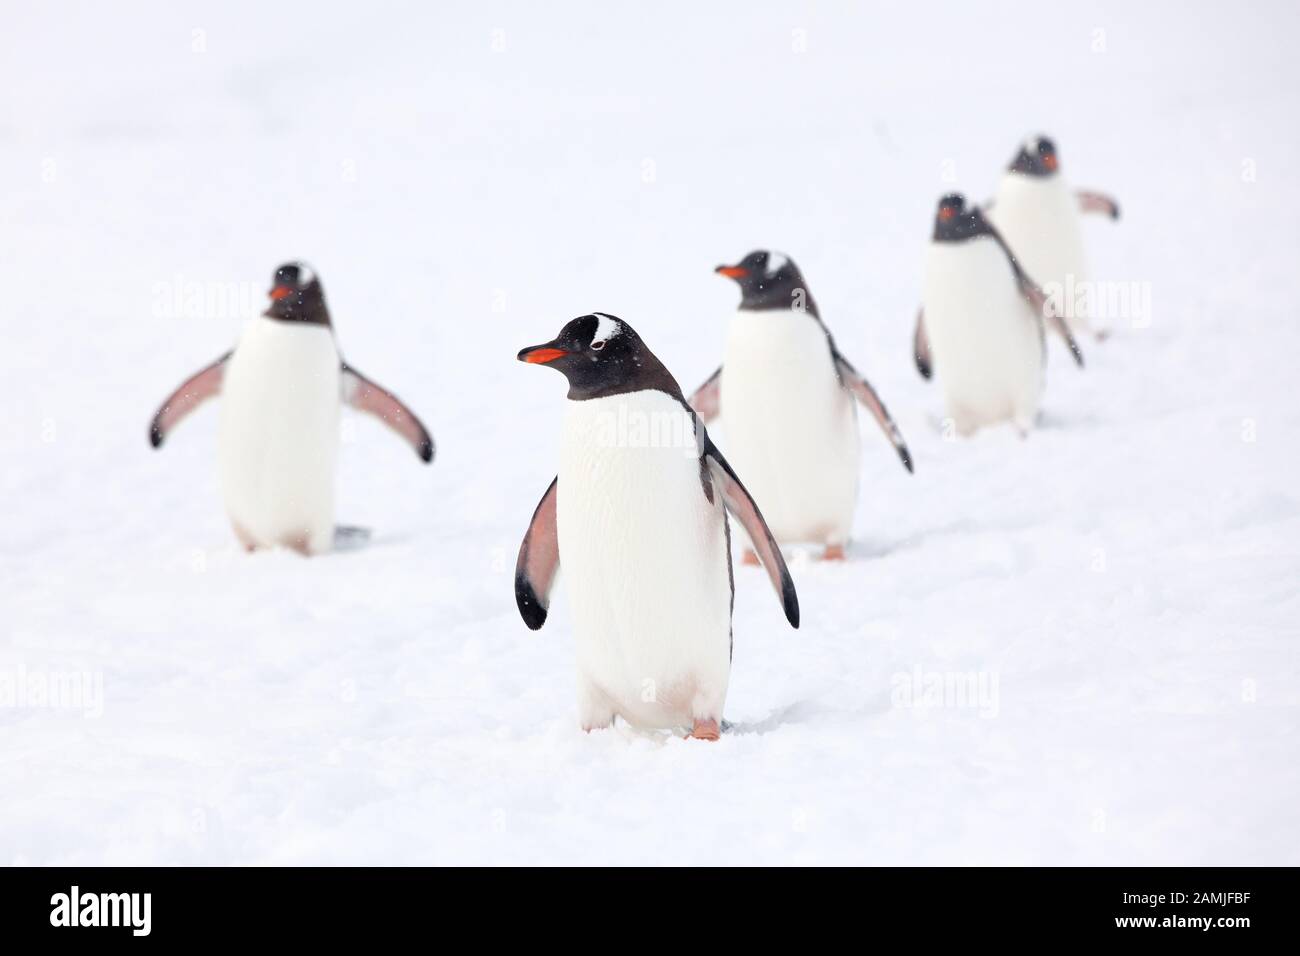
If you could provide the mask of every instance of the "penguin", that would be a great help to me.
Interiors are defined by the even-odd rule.
[[[520,350],[518,361],[557,369],[568,382],[558,474],[538,503],[519,551],[515,577],[515,600],[526,626],[537,631],[546,621],[554,579],[563,564],[575,633],[579,724],[585,732],[608,727],[616,716],[641,729],[689,729],[690,738],[718,740],[732,659],[731,617],[734,597],[728,511],[753,539],[791,627],[799,627],[799,600],[788,568],[757,505],[685,399],[675,379],[629,324],[608,313],[592,313],[569,321],[552,341]]]
[[[149,425],[151,446],[159,449],[175,427],[201,404],[220,393],[222,397],[218,445],[219,476],[225,507],[237,538],[248,552],[282,545],[308,556],[328,551],[334,539],[334,487],[341,403],[376,416],[410,444],[424,463],[432,462],[435,444],[425,426],[398,398],[341,360],[319,278],[302,262],[290,262],[275,270],[267,311],[248,323],[236,347],[185,381],[164,402]]]
[[[1079,367],[1083,365],[1082,353],[1061,316],[1055,311],[978,207],[968,207],[962,194],[948,194],[940,200],[925,263],[922,307],[918,315],[914,341],[914,358],[923,378],[937,372],[943,390],[947,414],[959,434],[968,435],[983,426],[1010,420],[1024,437],[1036,421],[1044,380],[1046,323],[1061,335]]]
[[[823,546],[823,559],[843,560],[850,535],[859,482],[859,436],[855,398],[871,412],[909,473],[914,468],[908,447],[876,391],[839,351],[796,264],[785,254],[762,250],[749,253],[736,265],[721,265],[714,271],[738,283],[743,298],[730,322],[722,366],[691,396],[691,404],[706,422],[720,415],[730,453],[763,507],[776,538],[781,544],[814,543]],[[752,548],[745,555],[745,563],[756,563]]]
[[[1062,177],[1058,152],[1053,140],[1041,135],[1028,138],[1013,158],[1001,180],[993,200],[984,206],[987,218],[1016,253],[1025,271],[1050,292],[1073,330],[1079,336],[1092,332],[1091,295],[1081,295],[1088,277],[1079,212],[1099,212],[1117,221],[1120,208],[1114,199],[1097,191],[1071,191]]]

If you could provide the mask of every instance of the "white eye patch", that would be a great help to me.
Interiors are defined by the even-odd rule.
[[[783,254],[775,251],[769,251],[766,268],[766,276],[774,276],[789,263],[789,258]]]
[[[622,327],[618,321],[607,315],[600,313],[592,313],[598,318],[598,324],[592,340],[592,349],[599,350],[610,339],[619,334]]]
[[[306,287],[316,278],[312,270],[304,264],[297,263],[298,275],[297,283],[300,288]]]

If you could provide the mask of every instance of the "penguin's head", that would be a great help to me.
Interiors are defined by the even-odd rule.
[[[310,267],[300,262],[291,262],[280,266],[274,273],[272,287],[269,291],[270,305],[264,314],[268,317],[284,321],[297,321],[329,325],[329,317],[325,306],[322,287],[318,278]]]
[[[1058,173],[1059,161],[1055,145],[1052,140],[1042,135],[1031,137],[1024,142],[1008,168],[1012,172],[1037,177],[1049,177]]]
[[[629,385],[662,370],[662,366],[648,350],[631,326],[614,316],[603,313],[593,313],[570,320],[552,341],[523,349],[516,355],[520,362],[550,366],[564,374],[570,385],[569,397],[592,397],[632,390]]]
[[[817,312],[800,271],[792,259],[781,253],[768,250],[756,250],[745,256],[737,265],[719,265],[714,272],[732,279],[739,285],[742,293],[741,310],[787,310]]]
[[[950,222],[965,211],[966,202],[963,194],[957,193],[943,195],[939,201],[936,216],[937,222]]]
[[[949,193],[940,198],[936,212],[933,236],[934,242],[953,242],[971,238],[988,232],[987,223],[978,207],[968,207],[964,195],[957,193]]]

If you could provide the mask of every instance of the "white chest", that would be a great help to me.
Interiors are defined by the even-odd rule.
[[[723,391],[749,403],[767,399],[775,412],[792,421],[812,403],[826,404],[836,393],[836,376],[824,329],[811,314],[792,311],[760,311],[738,310],[729,323],[724,362]]]
[[[729,667],[730,601],[724,521],[720,495],[711,504],[704,495],[692,418],[682,405],[662,392],[648,390],[618,396],[566,403],[558,487],[557,522],[561,567],[573,616],[580,677],[610,701],[614,710],[635,723],[670,727],[689,722],[692,701],[704,686],[723,696]]]
[[[219,459],[223,493],[231,519],[256,540],[269,546],[305,535],[319,551],[332,534],[334,475],[338,443],[340,407],[340,360],[329,328],[259,318],[249,324],[229,364],[222,387],[219,439]]]
[[[720,390],[721,416],[727,456],[751,492],[777,540],[783,543],[810,542],[841,544],[848,540],[857,495],[859,452],[856,405],[839,381],[824,328],[810,315],[793,312],[739,310],[730,323]]]
[[[989,218],[1015,253],[1026,273],[1037,283],[1045,288],[1054,283],[1065,284],[1068,275],[1075,284],[1086,279],[1086,267],[1077,201],[1060,176],[1041,178],[1009,173],[1001,180]]]
[[[963,433],[993,422],[1012,420],[1026,428],[1036,414],[1042,386],[1043,345],[1041,322],[1021,294],[1007,258],[995,240],[985,237],[957,243],[931,243],[927,252],[923,297],[924,316],[935,367],[950,415]]]

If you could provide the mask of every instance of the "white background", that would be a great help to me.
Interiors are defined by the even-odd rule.
[[[834,4],[368,4],[327,11],[323,4],[7,4],[0,44],[0,673],[89,670],[103,679],[103,713],[0,706],[0,863],[1298,863],[1300,629],[1296,263],[1300,14],[1293,4]],[[863,484],[850,562],[829,566],[793,560],[804,626],[789,630],[761,572],[739,568],[729,734],[718,744],[576,728],[572,637],[562,597],[543,632],[527,632],[514,607],[511,578],[518,539],[556,467],[563,380],[513,357],[591,309],[625,317],[689,390],[717,366],[737,290],[711,268],[768,245],[795,257],[843,351],[873,380],[917,458],[913,477],[864,421]],[[1096,275],[1149,284],[1150,325],[1121,322],[1080,373],[1053,344],[1042,428],[1024,442],[1005,429],[945,442],[939,393],[910,367],[909,343],[935,198],[956,187],[982,200],[1027,133],[1054,136],[1070,181],[1117,195],[1124,219],[1085,223]],[[232,345],[243,318],[228,309],[175,310],[172,295],[240,282],[257,310],[275,265],[300,256],[321,274],[344,356],[416,408],[439,441],[431,469],[371,419],[346,421],[338,519],[376,529],[369,549],[314,559],[237,553],[216,489],[214,405],[198,412],[156,453],[146,443],[148,417],[176,383]],[[896,707],[895,677],[915,670],[997,677],[997,709]]]

